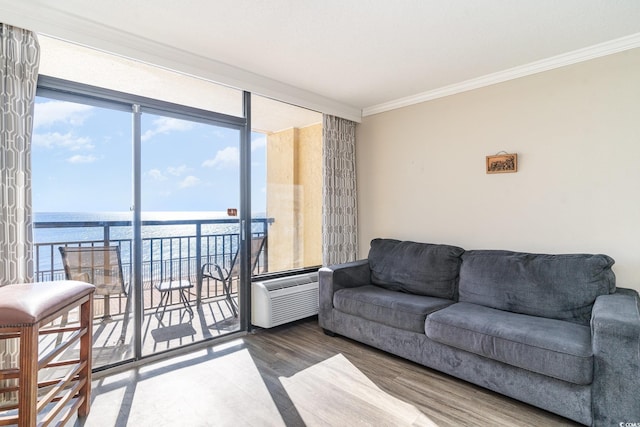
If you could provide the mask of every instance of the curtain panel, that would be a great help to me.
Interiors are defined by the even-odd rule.
[[[0,23],[0,100],[1,104],[0,141],[0,286],[12,283],[33,282],[31,172],[31,140],[33,124],[33,115],[39,60],[39,46],[36,36],[32,32]]]
[[[31,172],[31,140],[33,124],[33,115],[39,60],[39,46],[36,36],[31,32],[0,23],[0,218],[0,286],[16,283],[33,282]],[[17,367],[19,363],[19,341],[15,338],[0,340],[0,368]],[[0,395],[0,405],[13,404],[17,402],[17,391]],[[17,379],[0,380],[1,386],[17,386]]]
[[[322,215],[323,265],[339,264],[356,260],[358,247],[357,234],[357,204],[355,150],[355,133],[356,123],[345,119],[324,114],[323,119],[323,200]]]

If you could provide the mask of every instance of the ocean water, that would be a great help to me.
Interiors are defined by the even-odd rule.
[[[74,223],[79,226],[70,227],[42,228],[34,227],[34,243],[56,243],[101,241],[104,236],[104,226],[96,225],[89,227],[82,223],[132,221],[132,212],[35,212],[34,217],[34,223],[48,222],[67,223]],[[142,221],[180,221],[203,220],[234,220],[235,218],[226,216],[226,212],[144,212],[142,216]],[[187,225],[174,224],[158,226],[142,226],[142,239],[153,238],[195,235],[195,224]],[[232,223],[212,224],[203,224],[202,229],[202,234],[216,234],[239,233],[239,222]],[[129,224],[124,226],[109,226],[110,240],[129,240],[133,238],[132,228]]]
[[[107,228],[110,244],[120,244],[122,264],[130,264],[133,234],[132,227],[128,224],[117,226],[111,222],[132,221],[132,212],[40,212],[34,214],[34,241],[36,245],[36,253],[37,269],[41,272],[58,272],[63,268],[57,247],[67,244],[79,245],[102,244]],[[142,214],[142,249],[143,263],[153,261],[175,262],[181,258],[194,257],[196,252],[196,223],[187,223],[160,225],[144,225],[144,221],[176,221],[217,220],[221,223],[201,224],[201,236],[225,235],[224,238],[203,238],[202,254],[219,254],[227,259],[235,254],[238,246],[239,220],[235,217],[228,217],[225,212],[147,212]],[[253,233],[265,233],[264,216],[252,224]],[[69,223],[64,227],[50,227],[42,228],[37,225],[45,222],[50,223]]]

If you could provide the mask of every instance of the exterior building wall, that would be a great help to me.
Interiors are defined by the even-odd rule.
[[[304,199],[301,204],[304,223],[302,229],[300,244],[303,251],[302,257],[304,266],[314,266],[322,264],[322,125],[318,124],[300,129],[298,145],[300,163],[297,168],[298,182],[307,190],[303,192]]]
[[[267,136],[267,216],[275,219],[269,229],[269,271],[277,271],[319,265],[321,264],[321,249],[322,155],[322,126],[319,124],[300,129],[294,128],[272,133]]]

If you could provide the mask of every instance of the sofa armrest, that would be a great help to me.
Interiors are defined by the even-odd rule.
[[[370,272],[368,260],[365,259],[343,264],[320,268],[319,273],[320,305],[326,304],[329,307],[333,308],[333,294],[338,290],[344,288],[361,286],[370,284]]]
[[[368,260],[365,259],[348,263],[335,265],[324,267],[319,270],[319,322],[321,326],[327,330],[332,330],[332,324],[333,296],[336,291],[343,288],[354,287],[370,284],[370,272]]]
[[[598,296],[593,307],[591,322],[592,338],[592,348],[594,355],[594,380],[592,394],[594,425],[619,425],[623,423],[640,421],[640,400],[637,395],[640,388],[640,316],[638,293],[628,289],[619,289],[615,294]]]

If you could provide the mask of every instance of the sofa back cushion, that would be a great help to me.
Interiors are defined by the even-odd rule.
[[[459,287],[459,300],[507,311],[569,321],[585,325],[589,325],[593,303],[599,295],[613,293],[615,289],[615,276],[611,268],[614,263],[613,259],[605,255],[576,254],[554,255],[537,254],[492,250],[466,251],[462,258]]]
[[[451,299],[455,298],[460,265],[460,257],[464,251],[462,248],[446,245],[420,243],[390,239],[373,239],[368,258],[371,271],[371,280],[373,284],[392,290],[427,296]]]

